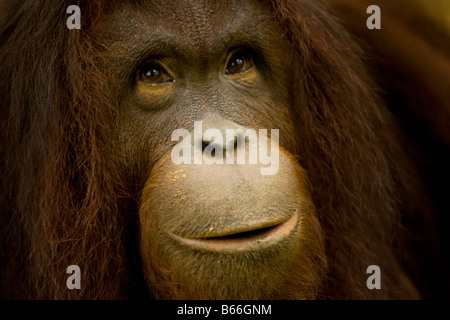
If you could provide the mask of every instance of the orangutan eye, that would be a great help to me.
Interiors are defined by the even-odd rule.
[[[237,50],[230,54],[225,71],[225,74],[229,75],[243,73],[249,70],[254,66],[252,58],[246,51],[242,50]]]
[[[143,67],[139,70],[138,77],[139,81],[149,85],[155,86],[162,85],[173,82],[174,80],[164,68],[160,65],[156,63],[152,63]]]

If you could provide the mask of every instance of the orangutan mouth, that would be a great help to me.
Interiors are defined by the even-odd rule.
[[[295,228],[298,221],[298,214],[296,211],[291,217],[281,223],[275,225],[252,229],[222,236],[201,238],[185,238],[172,234],[169,235],[182,246],[186,246],[193,249],[204,251],[228,253],[248,251],[259,249],[273,245],[288,237]]]

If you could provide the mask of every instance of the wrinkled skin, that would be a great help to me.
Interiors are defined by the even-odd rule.
[[[290,293],[289,286],[299,292],[298,297],[313,298],[323,270],[323,242],[320,229],[307,187],[307,176],[288,152],[295,150],[289,95],[286,89],[289,79],[289,45],[267,8],[263,8],[255,1],[234,1],[231,7],[237,10],[222,10],[219,3],[179,2],[148,3],[142,11],[125,5],[113,15],[106,35],[113,52],[123,52],[124,60],[107,61],[114,78],[129,79],[130,66],[136,66],[133,82],[118,82],[118,91],[122,93],[120,101],[120,122],[116,133],[124,169],[137,174],[140,183],[145,184],[139,211],[141,226],[141,252],[148,284],[162,298],[272,298]],[[182,127],[192,131],[194,121],[203,121],[203,129],[218,128],[225,134],[226,129],[280,129],[280,169],[276,175],[260,175],[260,165],[241,164],[213,165],[174,165],[169,156],[176,142],[170,141],[171,132]],[[294,268],[302,270],[298,277],[289,277]],[[144,174],[151,170],[150,177]]]

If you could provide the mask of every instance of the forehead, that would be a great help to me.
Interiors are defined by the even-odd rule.
[[[228,29],[231,25],[250,23],[254,21],[268,16],[269,12],[267,6],[261,2],[256,0],[193,0],[195,1],[186,0],[164,1],[158,0],[146,2],[141,8],[144,14],[143,18],[149,18],[152,25],[160,25],[195,38],[199,36],[206,37]]]
[[[252,0],[177,0],[173,1],[158,0],[141,2],[123,3],[108,12],[100,28],[102,34],[115,43],[128,38],[128,46],[131,42],[140,47],[147,47],[158,46],[160,50],[166,46],[184,53],[190,52],[197,55],[207,55],[208,51],[221,50],[230,45],[240,45],[239,41],[249,43],[279,41],[281,30],[275,22],[269,4],[264,1]]]

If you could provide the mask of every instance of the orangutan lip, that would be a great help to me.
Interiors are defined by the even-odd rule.
[[[218,237],[202,238],[184,238],[171,234],[171,237],[178,242],[181,246],[185,246],[202,251],[223,252],[231,253],[251,250],[274,244],[287,237],[296,226],[298,219],[298,215],[296,211],[290,218],[283,222],[274,226],[267,227]]]

